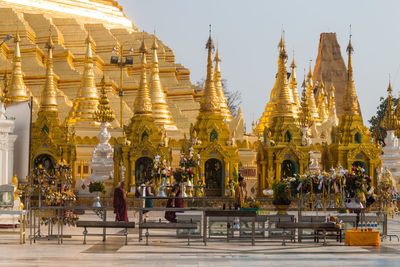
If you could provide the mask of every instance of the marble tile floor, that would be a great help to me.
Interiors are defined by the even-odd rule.
[[[151,237],[152,234],[166,234],[165,230],[154,230],[150,232],[150,245],[146,247],[145,242],[138,242],[137,229],[131,230],[128,240],[128,245],[124,245],[124,237],[108,236],[106,243],[102,242],[100,236],[88,236],[87,244],[83,245],[82,229],[73,227],[67,227],[65,233],[73,236],[65,239],[63,245],[57,245],[57,240],[39,240],[33,244],[18,245],[18,235],[6,234],[0,235],[0,266],[147,266],[269,266],[283,266],[287,265],[300,266],[400,266],[400,243],[395,240],[390,241],[386,240],[382,243],[380,248],[370,247],[348,247],[330,240],[327,247],[310,242],[296,243],[289,243],[283,248],[280,241],[256,241],[256,246],[251,246],[249,241],[232,241],[228,243],[223,240],[212,240],[205,247],[200,239],[193,239],[190,247],[186,245],[187,240],[168,237]],[[400,234],[400,219],[389,220],[389,232]],[[94,219],[96,215],[84,215],[84,219]],[[153,214],[151,218],[157,220],[162,214]],[[108,219],[112,221],[112,214],[109,214]],[[90,233],[101,232],[91,229]],[[120,230],[109,230],[109,232],[115,232]],[[136,219],[132,215],[131,221]],[[168,234],[175,234],[171,230]]]

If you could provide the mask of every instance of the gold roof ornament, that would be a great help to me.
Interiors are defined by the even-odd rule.
[[[39,112],[44,112],[49,111],[57,113],[58,117],[57,102],[57,94],[55,86],[53,66],[53,51],[54,45],[51,34],[45,48],[49,49],[48,50],[48,56],[46,64],[46,79],[44,88],[41,95],[41,100],[40,105]]]
[[[295,70],[297,66],[295,62],[294,53],[293,51],[293,57],[292,62],[290,66],[291,70],[290,85],[289,87],[292,91],[293,98],[294,102],[295,103],[298,110],[300,110],[301,106],[301,104],[299,94],[297,88],[297,83],[296,70]]]
[[[159,75],[159,65],[157,51],[158,47],[156,37],[154,33],[154,38],[153,43],[151,48],[152,50],[151,76],[150,88],[150,92],[152,108],[152,112],[155,122],[158,126],[172,129],[177,129],[177,128],[173,121],[171,114],[169,110],[164,91],[163,91]]]
[[[98,108],[95,114],[96,116],[96,121],[103,123],[108,123],[112,122],[115,118],[114,112],[112,111],[107,94],[106,83],[104,75],[101,81],[101,93]]]
[[[322,122],[323,122],[327,120],[329,116],[328,105],[328,98],[324,82],[321,80],[318,86],[319,90],[318,99],[318,110],[319,116]]]
[[[328,105],[329,117],[333,116],[337,116],[336,109],[335,89],[333,82],[331,81],[329,92],[329,101]]]
[[[383,128],[388,131],[393,130],[397,130],[397,129],[399,125],[398,119],[395,113],[393,100],[392,95],[392,88],[390,80],[389,79],[389,83],[387,91],[388,93],[387,101],[387,105],[385,109],[385,114],[382,123]]]
[[[347,80],[344,94],[343,109],[343,113],[347,115],[360,115],[359,111],[357,95],[356,94],[354,81],[353,76],[352,55],[354,49],[351,42],[351,36],[350,34],[349,43],[346,50],[348,54],[348,61]]]
[[[312,123],[312,118],[310,110],[308,105],[307,94],[307,87],[305,77],[304,78],[302,85],[303,91],[302,89],[301,105],[301,109],[299,118],[299,122],[301,127],[305,127],[309,128]]]
[[[73,106],[70,113],[69,118],[67,118],[69,125],[72,126],[78,124],[95,124],[96,120],[96,113],[99,102],[99,100],[95,83],[94,68],[93,52],[92,48],[93,42],[89,34],[86,39],[86,45],[87,45],[85,58],[84,65],[84,70],[82,78],[82,83],[80,88],[77,93],[77,97],[74,99]]]
[[[139,85],[138,93],[135,99],[134,104],[134,115],[141,115],[152,116],[152,105],[151,100],[149,95],[149,91],[147,81],[146,69],[147,63],[146,58],[147,48],[144,41],[144,36],[139,51],[142,54],[141,59],[141,77]]]
[[[310,62],[309,71],[307,77],[306,83],[307,85],[307,100],[309,108],[311,115],[312,118],[318,122],[319,120],[319,118],[318,109],[315,101],[314,86],[312,78],[311,65],[311,63]]]
[[[210,24],[209,38],[206,44],[206,49],[208,49],[207,70],[207,74],[206,78],[204,91],[203,95],[201,99],[200,108],[200,113],[203,112],[220,113],[220,104],[215,87],[214,81],[213,60],[212,56],[212,52],[214,48],[214,44],[212,40],[211,33],[211,26]]]
[[[29,99],[28,91],[23,80],[22,66],[21,62],[20,41],[21,41],[19,33],[17,33],[14,39],[15,46],[13,62],[13,70],[12,72],[10,86],[6,96],[10,103],[25,101]]]
[[[289,87],[289,83],[287,77],[287,53],[285,49],[285,45],[282,33],[281,39],[278,45],[279,49],[278,69],[277,80],[276,85],[277,83],[277,100],[276,109],[274,113],[273,112],[273,117],[280,116],[297,116],[296,108],[295,103],[293,100],[292,91]]]
[[[227,104],[227,100],[223,91],[222,81],[221,76],[221,72],[220,65],[221,59],[219,55],[218,49],[217,47],[216,53],[214,58],[215,64],[214,78],[216,91],[220,101],[220,105],[221,113],[226,121],[228,121],[228,122],[232,120],[232,116],[230,112]]]
[[[3,77],[3,88],[1,96],[1,101],[6,105],[10,102],[8,97],[9,85],[9,79],[7,70],[6,70]]]

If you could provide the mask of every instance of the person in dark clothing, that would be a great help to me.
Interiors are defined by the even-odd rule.
[[[153,191],[153,185],[154,187],[153,181],[151,181],[147,184],[146,189],[146,195],[145,204],[145,208],[153,208],[153,199],[147,197],[152,197],[154,196]],[[149,218],[149,214],[148,216],[149,210],[143,210],[143,214],[145,215],[145,218]]]
[[[181,193],[180,188],[178,184],[175,184],[171,193],[171,195],[169,199],[168,200],[166,207],[169,208],[182,208],[184,207],[184,203],[182,198],[181,197]],[[165,214],[165,219],[169,221],[170,222],[175,223],[177,222],[176,217],[176,212],[174,211],[166,211]]]
[[[127,193],[124,189],[125,185],[125,181],[122,181],[119,187],[115,188],[114,193],[114,198],[113,202],[114,212],[116,215],[116,221],[123,221],[128,222],[127,205],[126,201],[126,197]]]

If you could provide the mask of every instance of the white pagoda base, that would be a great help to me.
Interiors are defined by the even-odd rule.
[[[13,170],[14,148],[14,143],[17,138],[17,135],[12,135],[15,125],[14,121],[6,118],[4,105],[0,100],[0,185],[11,184],[13,175]]]
[[[382,167],[387,169],[391,172],[393,177],[396,181],[397,188],[400,189],[399,183],[400,179],[400,152],[399,141],[395,134],[393,130],[389,130],[391,131],[387,131],[387,137],[385,138],[385,142],[386,146],[382,149],[384,153],[381,157],[382,163]]]

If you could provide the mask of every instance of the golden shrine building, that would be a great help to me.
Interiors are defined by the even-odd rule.
[[[174,52],[155,35],[139,31],[124,14],[121,7],[115,0],[93,0],[89,1],[75,0],[73,5],[51,0],[38,1],[31,0],[18,4],[0,0],[0,39],[13,34],[13,39],[1,45],[0,72],[3,78],[2,89],[2,101],[6,104],[33,99],[33,119],[31,144],[31,167],[41,165],[51,168],[62,158],[72,165],[74,178],[83,180],[91,174],[90,163],[94,146],[99,142],[97,136],[101,124],[95,120],[101,105],[109,105],[115,116],[110,128],[110,143],[114,149],[114,186],[124,179],[131,192],[139,182],[150,177],[154,159],[157,155],[166,160],[173,169],[179,168],[180,155],[192,149],[201,158],[197,175],[205,181],[206,193],[213,196],[224,196],[229,183],[238,171],[248,180],[248,190],[259,196],[278,179],[308,171],[311,163],[323,170],[341,166],[346,169],[361,165],[376,182],[376,170],[380,165],[381,148],[374,142],[368,129],[363,123],[353,78],[352,54],[353,48],[350,40],[347,49],[348,60],[346,66],[334,33],[322,33],[315,67],[302,82],[297,80],[295,59],[288,67],[288,57],[283,36],[278,45],[276,82],[272,87],[269,101],[257,122],[253,122],[251,131],[247,133],[241,108],[236,117],[232,117],[222,87],[223,65],[210,34],[206,44],[207,54],[206,78],[204,88],[194,85],[190,80],[190,70],[175,61]]]

